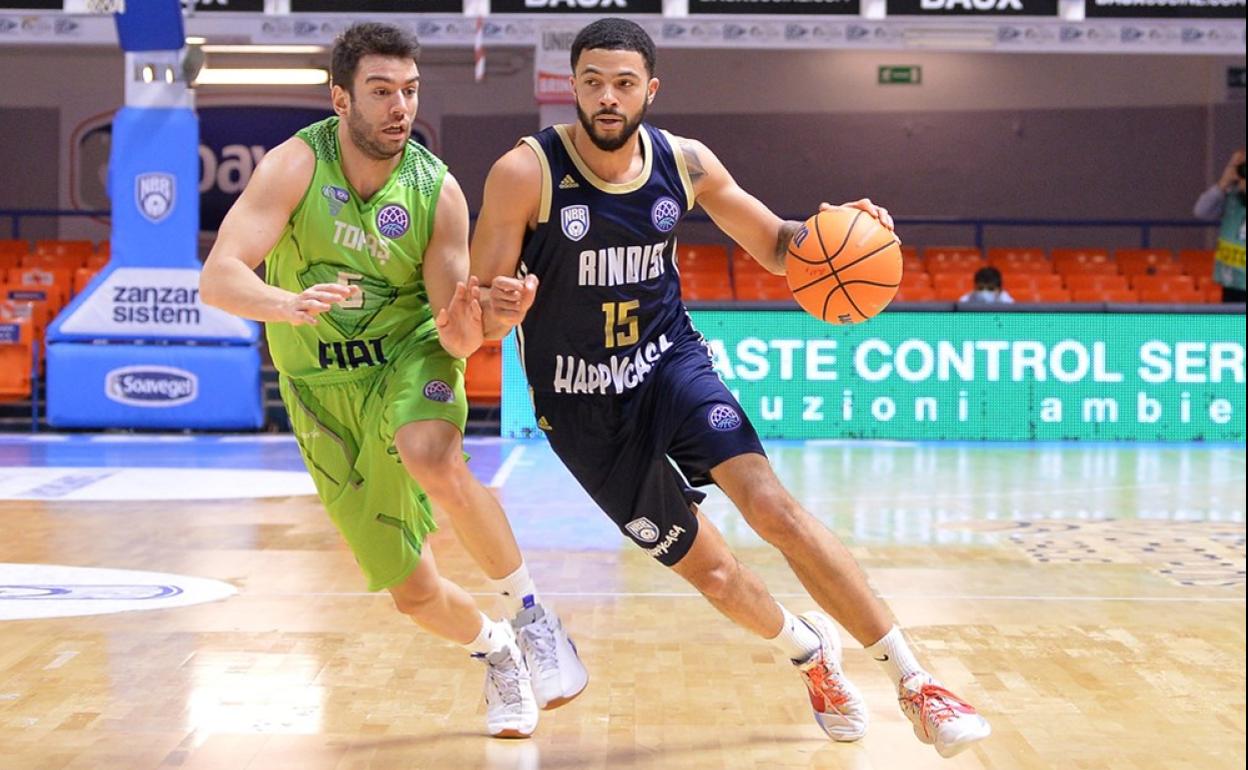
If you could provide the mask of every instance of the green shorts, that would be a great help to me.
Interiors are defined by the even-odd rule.
[[[446,353],[435,335],[413,342],[387,363],[354,380],[326,386],[280,377],[281,395],[305,463],[331,519],[347,541],[368,581],[369,591],[385,589],[402,582],[418,564],[425,537],[437,529],[427,496],[405,469],[393,444],[396,431],[409,422],[444,419],[463,431],[468,413],[463,377],[465,362]]]

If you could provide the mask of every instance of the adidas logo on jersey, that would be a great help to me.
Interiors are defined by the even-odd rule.
[[[559,189],[563,190],[579,188],[579,185],[569,174],[564,177],[559,184]]]

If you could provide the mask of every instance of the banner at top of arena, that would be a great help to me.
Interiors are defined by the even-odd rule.
[[[1087,18],[1142,18],[1165,19],[1203,18],[1245,19],[1245,0],[1085,0],[1085,14]]]
[[[949,16],[1047,16],[1056,17],[1058,13],[1058,0],[887,0],[887,16],[926,16],[930,17]]]
[[[291,0],[290,9],[292,13],[305,12],[343,12],[359,13],[382,12],[423,13],[440,13],[463,14],[463,0],[420,0],[416,3],[412,0]]]
[[[750,14],[767,15],[790,14],[821,15],[827,14],[856,15],[860,13],[860,0],[689,0],[688,10],[691,15],[702,14]]]
[[[490,12],[495,13],[590,13],[611,15],[630,14],[662,14],[662,0],[490,0]]]

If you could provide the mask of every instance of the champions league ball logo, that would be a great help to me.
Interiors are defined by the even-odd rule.
[[[376,216],[376,223],[378,231],[389,239],[397,239],[407,232],[410,224],[410,217],[408,213],[403,207],[396,204],[389,204],[380,209]]]
[[[732,407],[726,404],[721,403],[712,407],[708,414],[708,423],[715,431],[725,432],[738,428],[742,422],[739,413]]]
[[[135,179],[135,192],[137,208],[142,215],[152,223],[159,223],[172,213],[175,200],[176,182],[173,175],[159,172],[150,172],[137,175]]]
[[[454,394],[449,385],[443,381],[437,380],[432,380],[426,384],[422,392],[427,399],[440,403],[449,403],[453,402]]]
[[[675,200],[669,197],[662,197],[653,204],[651,212],[652,223],[660,232],[667,233],[673,229],[678,222],[680,214],[680,206]]]

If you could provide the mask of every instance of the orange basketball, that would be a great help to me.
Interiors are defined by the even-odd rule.
[[[903,261],[899,242],[895,235],[870,215],[858,209],[838,207],[817,214],[809,218],[793,238],[787,254],[787,280],[796,300],[807,312],[829,323],[852,324],[867,320],[880,312],[895,297],[901,278]]]

